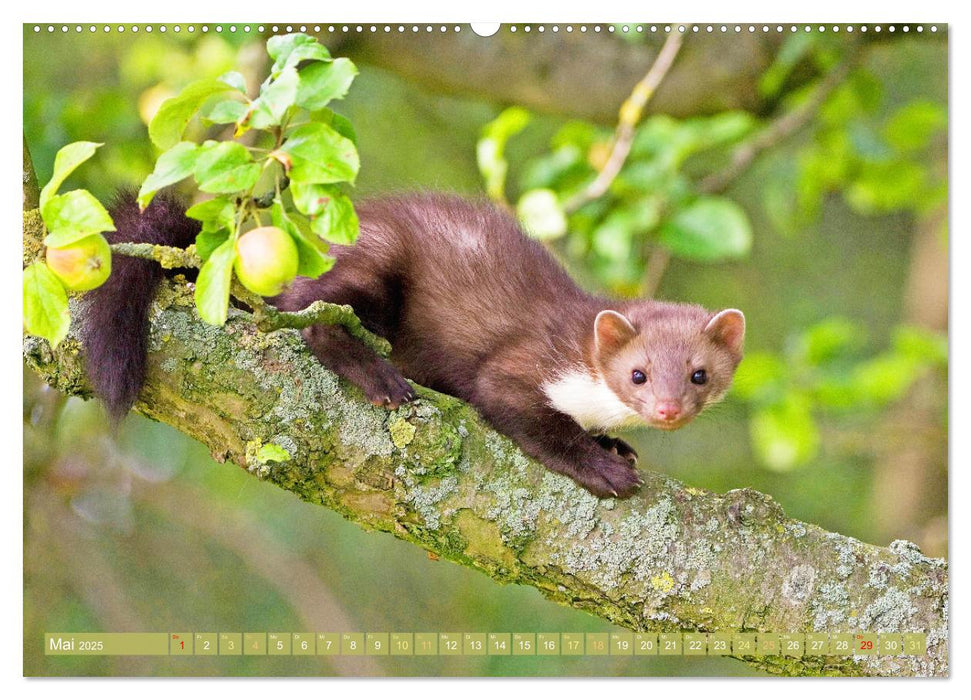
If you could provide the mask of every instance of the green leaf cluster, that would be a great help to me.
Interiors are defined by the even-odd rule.
[[[144,181],[137,198],[141,207],[146,208],[159,190],[191,177],[200,191],[215,196],[190,208],[187,215],[202,222],[196,246],[204,262],[196,287],[197,306],[202,319],[218,325],[226,322],[237,239],[249,229],[267,225],[277,226],[293,238],[299,254],[298,274],[315,278],[330,269],[334,261],[328,254],[328,243],[353,244],[359,232],[359,222],[350,198],[341,190],[342,183],[354,184],[360,165],[353,126],[327,105],[345,96],[358,71],[348,58],[332,58],[328,50],[310,35],[298,33],[271,37],[266,48],[273,63],[256,96],[249,98],[245,78],[237,71],[191,83],[179,94],[163,103],[148,128],[153,142],[162,152],[151,175]],[[188,125],[196,117],[206,124],[233,124],[234,140],[197,142],[182,139]],[[262,132],[258,139],[235,140],[251,131]],[[269,144],[268,148],[247,145],[253,143]]]
[[[809,140],[799,147],[796,156],[776,165],[778,172],[769,179],[765,199],[766,211],[777,228],[784,233],[796,232],[815,221],[825,197],[838,193],[852,209],[866,216],[898,212],[912,213],[920,218],[947,202],[946,166],[941,160],[947,134],[947,105],[943,102],[916,95],[908,101],[900,99],[897,86],[885,83],[865,66],[854,69],[823,103]],[[804,51],[817,52],[826,47],[809,42]],[[809,91],[805,91],[793,97],[794,104],[809,98]]]
[[[102,232],[115,230],[112,218],[102,204],[87,190],[77,189],[58,195],[58,190],[67,178],[82,164],[91,158],[102,144],[90,142],[74,142],[60,149],[56,155],[52,177],[42,190],[39,197],[40,212],[47,231],[44,243],[48,248],[66,247],[92,236],[101,237]],[[45,338],[55,348],[67,334],[70,324],[67,292],[62,282],[43,261],[35,261],[23,270],[23,304],[24,326],[28,333]]]
[[[578,256],[588,256],[598,278],[616,292],[637,292],[650,252],[661,247],[674,256],[698,262],[719,262],[746,257],[752,245],[752,229],[747,215],[733,200],[697,192],[692,181],[693,159],[711,158],[750,134],[756,121],[744,112],[728,112],[709,117],[680,120],[658,114],[637,127],[626,162],[604,195],[568,213],[567,206],[590,185],[609,158],[613,133],[584,122],[568,122],[551,137],[549,151],[529,159],[518,181],[520,196],[515,210],[528,233],[540,239],[567,238],[567,250]],[[531,118],[527,111],[517,107],[507,109],[485,127],[476,152],[489,196],[504,202],[507,165],[504,155],[507,140],[527,127]]]
[[[869,350],[866,335],[861,325],[845,318],[833,317],[822,321],[796,336],[782,353],[760,352],[749,354],[736,373],[732,392],[752,407],[750,433],[754,452],[762,465],[771,470],[784,471],[805,465],[817,455],[820,445],[820,421],[825,418],[840,418],[875,412],[902,398],[919,378],[931,370],[947,371],[947,338],[920,328],[905,326],[896,328],[890,346],[874,353]]]

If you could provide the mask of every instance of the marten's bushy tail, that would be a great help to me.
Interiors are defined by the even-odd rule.
[[[87,372],[95,392],[105,403],[110,418],[115,422],[124,417],[136,400],[145,379],[148,332],[148,312],[158,285],[166,273],[156,262],[120,255],[113,255],[111,275],[102,286],[86,294],[83,334]],[[110,210],[117,230],[105,235],[110,243],[129,242],[185,247],[193,243],[200,223],[184,216],[185,208],[177,198],[163,193],[156,196],[143,213],[139,211],[135,192],[120,192]]]

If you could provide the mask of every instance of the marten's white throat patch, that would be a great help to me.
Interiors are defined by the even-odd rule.
[[[593,376],[589,372],[578,369],[560,375],[554,380],[545,383],[542,388],[554,408],[570,416],[585,430],[600,429],[604,430],[646,422],[639,414],[624,403],[607,385],[600,377]]]

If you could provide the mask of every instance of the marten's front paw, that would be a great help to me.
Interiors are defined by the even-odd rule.
[[[416,395],[412,387],[394,366],[389,363],[375,364],[368,376],[366,385],[362,387],[367,398],[372,404],[392,410],[396,409],[402,404],[414,399]]]
[[[575,477],[578,482],[593,494],[601,498],[626,498],[633,494],[643,482],[640,476],[627,459],[616,454],[606,452]]]
[[[625,459],[632,466],[636,466],[638,459],[638,453],[625,441],[619,438],[605,435],[598,435],[593,437],[604,449]]]

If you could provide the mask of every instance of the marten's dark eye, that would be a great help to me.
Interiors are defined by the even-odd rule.
[[[698,385],[704,385],[707,381],[708,377],[706,372],[704,369],[700,369],[691,374],[691,383]]]
[[[645,383],[647,378],[644,372],[636,369],[632,371],[631,379],[633,383],[639,385]]]

